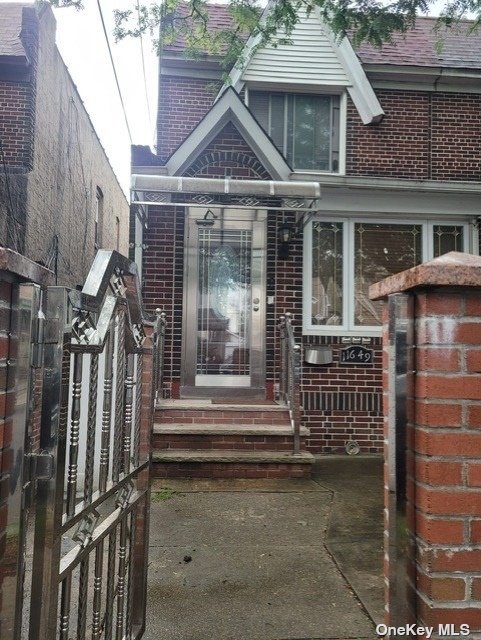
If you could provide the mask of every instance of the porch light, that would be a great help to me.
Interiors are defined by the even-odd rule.
[[[290,243],[294,237],[294,229],[293,225],[287,223],[283,223],[278,229],[278,238],[280,245],[278,253],[279,258],[285,259],[288,258],[289,254]]]

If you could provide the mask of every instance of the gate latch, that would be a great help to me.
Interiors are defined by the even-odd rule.
[[[29,454],[30,462],[30,476],[32,479],[43,480],[49,480],[53,478],[54,472],[54,459],[53,455],[47,452],[39,451],[41,452]]]

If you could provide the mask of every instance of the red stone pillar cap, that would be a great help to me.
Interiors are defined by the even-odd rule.
[[[451,252],[417,266],[386,278],[381,281],[370,286],[369,291],[369,297],[373,300],[382,299],[389,295],[427,286],[432,287],[438,286],[459,287],[481,287],[481,257],[459,252]]]

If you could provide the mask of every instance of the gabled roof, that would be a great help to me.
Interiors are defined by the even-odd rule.
[[[228,79],[237,91],[241,90],[245,82],[258,82],[274,86],[285,83],[295,86],[299,84],[313,86],[323,86],[331,88],[342,87],[347,88],[364,124],[371,124],[382,119],[384,112],[348,39],[344,38],[339,44],[321,19],[319,9],[315,8],[308,17],[305,11],[290,36],[291,44],[270,43],[259,47],[260,36],[251,36],[245,46],[242,66],[234,66]],[[264,11],[262,19],[269,13],[271,2]],[[312,50],[312,59],[308,54]]]
[[[21,3],[2,3],[0,5],[0,62],[24,62],[28,61],[28,55],[21,38],[21,34],[23,25],[23,9],[28,8],[33,9],[33,5],[29,5]]]
[[[233,123],[273,179],[282,180],[287,180],[292,172],[291,168],[232,87],[228,87],[222,94],[200,122],[166,162],[166,166],[169,175],[180,175],[188,168],[228,122]]]
[[[364,64],[403,65],[424,67],[429,66],[464,69],[481,69],[481,30],[470,33],[473,21],[464,20],[450,28],[442,27],[436,30],[436,18],[417,18],[414,28],[404,34],[399,33],[393,34],[393,42],[384,44],[381,48],[377,48],[367,43],[362,43],[356,52]]]

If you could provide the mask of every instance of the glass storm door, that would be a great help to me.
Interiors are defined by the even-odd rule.
[[[184,386],[197,388],[204,387],[259,388],[263,386],[264,366],[264,335],[265,296],[264,287],[265,221],[258,219],[258,212],[237,210],[205,209],[195,209],[189,211],[187,269],[185,305],[183,374]]]

